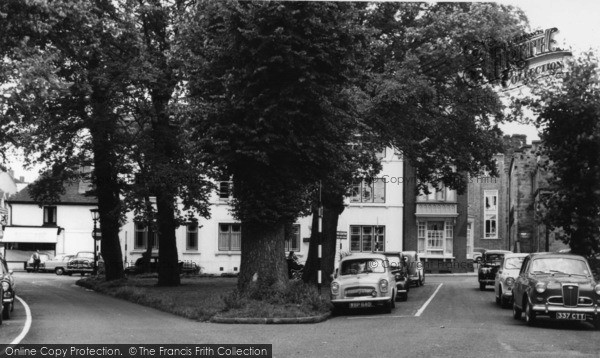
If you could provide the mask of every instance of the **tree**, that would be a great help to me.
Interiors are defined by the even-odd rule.
[[[102,251],[106,265],[106,280],[122,278],[123,269],[121,249],[118,236],[122,211],[120,196],[121,186],[119,153],[126,153],[127,149],[122,140],[122,118],[118,110],[126,96],[128,83],[121,80],[130,56],[127,33],[118,31],[118,8],[109,1],[36,3],[15,0],[5,3],[6,21],[2,26],[10,31],[3,64],[10,87],[3,98],[4,118],[11,128],[10,134],[13,141],[24,148],[29,160],[47,164],[50,173],[32,187],[48,199],[60,191],[63,181],[77,179],[80,173],[75,168],[93,163],[94,169],[92,176],[99,207],[102,236]]]
[[[372,34],[370,44],[371,62],[367,70],[368,80],[362,81],[361,95],[356,97],[363,104],[357,117],[361,124],[355,130],[376,141],[380,148],[385,146],[395,148],[416,169],[418,190],[426,191],[429,184],[435,187],[443,184],[462,191],[467,187],[466,174],[477,175],[483,169],[495,170],[494,155],[502,151],[501,132],[495,123],[504,120],[503,107],[494,87],[490,84],[474,86],[470,76],[483,76],[482,70],[475,66],[478,60],[469,50],[484,42],[506,42],[523,31],[524,23],[522,13],[510,7],[494,4],[466,3],[379,3],[364,14],[364,19]],[[350,179],[361,180],[361,175],[346,173],[343,180],[331,173],[333,178],[323,190],[323,279],[326,284],[335,264],[337,219],[343,210],[343,196],[348,194]],[[307,266],[317,262],[316,246],[311,242]],[[354,170],[371,168],[371,174],[378,169],[371,161],[355,166]],[[314,282],[316,276],[310,267],[305,274],[305,280]],[[378,149],[371,142],[370,150]]]
[[[365,37],[360,25],[356,20],[355,4],[315,2],[264,2],[216,3],[204,2],[199,4],[191,21],[186,46],[192,55],[189,61],[189,92],[199,113],[205,114],[193,122],[199,146],[211,163],[220,166],[233,179],[233,212],[242,223],[242,253],[238,289],[244,293],[255,284],[279,290],[287,287],[287,274],[284,250],[284,228],[308,208],[309,195],[317,184],[336,163],[342,160],[339,147],[347,144],[354,127],[348,112],[352,107],[350,94],[345,91],[359,69]]]
[[[552,78],[540,81],[533,88],[531,96],[522,100],[521,104],[526,105],[531,108],[536,116],[536,123],[541,130],[540,136],[543,146],[540,154],[548,159],[542,164],[551,174],[547,180],[552,192],[542,198],[546,211],[542,221],[551,229],[557,229],[556,236],[571,247],[573,253],[588,255],[600,253],[600,79],[598,58],[593,53],[588,53],[572,61],[567,67],[569,71],[561,78]]]

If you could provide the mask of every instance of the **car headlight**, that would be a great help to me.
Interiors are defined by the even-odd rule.
[[[514,285],[515,279],[511,277],[508,277],[506,280],[506,282],[507,286],[512,287]]]
[[[541,293],[545,292],[546,288],[547,287],[545,283],[541,282],[540,282],[535,285],[536,292]]]
[[[2,281],[2,289],[5,291],[9,291],[10,289],[10,283],[6,281]]]
[[[387,280],[383,279],[380,282],[380,291],[382,292],[386,292],[388,291],[389,283]]]
[[[600,295],[600,284],[597,284],[594,289],[596,293],[596,294]]]
[[[333,282],[331,285],[331,291],[332,295],[338,295],[339,293],[339,284],[337,282]]]

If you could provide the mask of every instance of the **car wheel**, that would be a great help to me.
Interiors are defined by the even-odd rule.
[[[7,320],[10,319],[10,304],[5,304],[4,307],[2,314],[2,318]]]
[[[391,300],[385,302],[383,308],[384,313],[391,313],[392,311],[392,304]]]
[[[396,307],[395,306],[396,296],[393,296],[391,301],[390,305],[392,309]]]
[[[536,318],[536,313],[533,311],[531,303],[529,303],[527,298],[524,298],[524,302],[526,302],[525,309],[525,320],[527,324],[527,325],[532,326],[534,325]]]
[[[480,283],[479,286],[481,291],[485,291],[486,287],[486,284],[484,283]]]
[[[57,275],[63,275],[65,273],[63,268],[59,267],[55,269],[56,276]]]
[[[520,309],[516,306],[516,302],[513,302],[513,318],[518,320],[520,319],[522,314],[522,310]]]
[[[423,286],[425,282],[425,278],[426,277],[422,276],[420,282],[420,286]]]
[[[600,330],[600,317],[597,316],[594,320],[593,323],[594,327],[596,330]]]
[[[500,306],[503,308],[508,308],[509,306],[510,301],[509,298],[503,297],[501,293],[500,298]]]
[[[402,301],[407,301],[408,297],[408,293],[404,293],[402,296]]]
[[[338,316],[342,315],[344,313],[344,309],[342,305],[335,305],[334,303],[333,307],[332,312],[333,315]]]
[[[501,304],[501,300],[502,294],[501,288],[498,289],[499,293],[495,295],[495,301],[497,305],[500,305]]]

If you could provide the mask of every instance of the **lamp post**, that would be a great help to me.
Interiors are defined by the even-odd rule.
[[[97,222],[99,219],[99,211],[96,207],[95,209],[90,209],[90,210],[94,224],[93,228],[92,237],[94,241],[94,255],[93,270],[92,275],[97,275],[97,240],[102,236],[97,234]]]

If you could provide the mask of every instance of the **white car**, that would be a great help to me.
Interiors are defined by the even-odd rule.
[[[496,274],[494,286],[495,296],[496,303],[506,309],[512,301],[513,297],[512,291],[516,278],[519,274],[523,261],[528,254],[524,253],[508,253],[510,254],[505,254],[502,262]]]
[[[396,275],[392,273],[392,269],[386,256],[382,254],[370,253],[355,253],[342,258],[331,286],[331,302],[336,313],[346,309],[357,309],[376,306],[382,307],[386,313],[390,313],[395,306],[395,301],[397,297]]]

